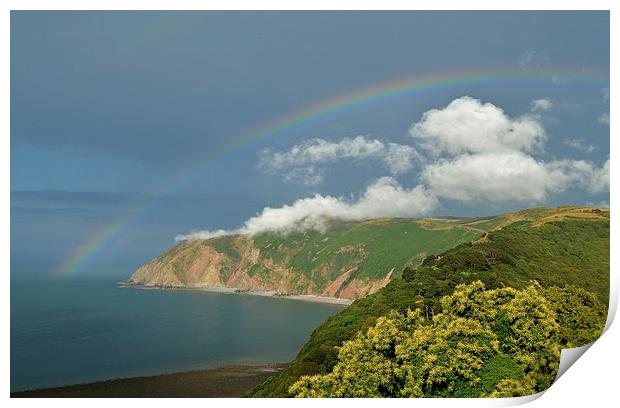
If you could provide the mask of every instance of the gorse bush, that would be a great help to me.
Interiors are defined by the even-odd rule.
[[[560,331],[558,340],[563,348],[573,348],[588,344],[596,340],[602,333],[607,315],[607,308],[600,302],[594,294],[578,287],[568,285],[563,288],[553,287],[549,288],[544,291],[545,296],[550,303],[556,314],[556,320],[560,327]]]
[[[604,324],[604,308],[592,293],[576,287],[540,289],[531,286],[522,290],[508,288],[487,290],[482,282],[477,281],[467,285],[459,285],[452,294],[440,298],[441,311],[428,319],[420,308],[402,313],[393,311],[377,319],[376,324],[343,344],[338,350],[337,362],[330,373],[303,377],[289,388],[289,393],[298,397],[502,397],[532,394],[544,390],[550,386],[557,372],[561,348],[567,345],[594,341],[600,334]]]

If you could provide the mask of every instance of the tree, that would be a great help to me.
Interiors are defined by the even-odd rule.
[[[511,396],[532,394],[548,388],[555,377],[559,361],[560,346],[593,338],[601,319],[595,296],[584,290],[575,288],[556,288],[540,291],[533,287],[522,290],[507,288],[487,290],[482,282],[477,281],[467,285],[459,285],[452,294],[441,298],[441,312],[430,318],[420,309],[401,314],[394,311],[378,319],[374,326],[343,343],[338,352],[338,361],[331,373],[303,377],[289,388],[289,392],[298,397],[352,397]],[[578,305],[580,317],[573,316],[570,312],[572,304]]]

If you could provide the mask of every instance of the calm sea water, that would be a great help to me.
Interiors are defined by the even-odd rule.
[[[294,357],[315,327],[328,317],[342,310],[342,306],[242,295],[235,295],[190,291],[166,291],[117,288],[114,282],[65,281],[61,282],[11,282],[11,391],[95,381],[113,378],[137,376],[212,367],[224,364],[286,362]]]

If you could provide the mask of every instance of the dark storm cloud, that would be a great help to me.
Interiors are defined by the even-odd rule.
[[[557,48],[552,53],[561,53],[567,42],[557,41],[563,26],[581,17],[570,13],[549,14],[541,22],[541,14],[525,13],[257,13],[178,12],[174,13],[98,12],[13,12],[11,28],[11,70],[12,144],[27,144],[45,149],[65,149],[77,153],[129,158],[160,165],[174,164],[181,166],[225,145],[245,131],[318,99],[400,76],[452,68],[457,61],[461,68],[496,65],[498,60],[513,62],[542,30]],[[606,56],[581,45],[589,40],[577,37],[572,42],[582,59],[593,65],[607,64]],[[493,38],[509,38],[518,28],[520,38],[515,47]],[[451,31],[437,28],[458,25],[458,41]],[[604,15],[591,15],[595,19],[604,19]],[[562,61],[555,54],[549,59]]]

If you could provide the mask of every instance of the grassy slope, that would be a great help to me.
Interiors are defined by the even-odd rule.
[[[459,244],[479,238],[485,231],[449,220],[437,220],[432,222],[425,220],[391,218],[333,225],[325,234],[314,231],[284,234],[264,233],[243,242],[260,250],[259,262],[245,266],[248,274],[265,282],[271,282],[276,286],[282,282],[274,281],[270,268],[277,267],[289,269],[297,281],[293,291],[304,294],[309,285],[313,287],[315,293],[319,293],[342,274],[352,269],[348,282],[356,279],[366,282],[380,281],[393,269],[397,277],[405,265],[418,266],[427,255],[440,253]],[[164,265],[177,276],[180,282],[187,283],[185,273],[199,256],[206,244],[227,257],[219,274],[224,283],[239,265],[242,256],[237,245],[240,241],[238,236],[225,236],[203,241],[183,241],[153,260]]]
[[[417,267],[427,254],[437,254],[456,245],[479,237],[481,232],[467,227],[444,223],[431,229],[417,220],[403,219],[381,219],[352,224],[346,227],[329,230],[326,234],[307,233],[300,251],[293,256],[289,264],[292,269],[303,273],[310,277],[318,277],[316,272],[321,270],[327,265],[336,273],[328,278],[334,279],[348,267],[357,264],[357,270],[352,277],[375,280],[381,280],[391,268],[400,271],[407,263]],[[301,241],[293,239],[292,247]]]
[[[335,348],[358,332],[373,325],[377,317],[387,313],[392,309],[403,310],[419,307],[432,313],[437,307],[437,300],[443,295],[450,293],[457,284],[471,282],[478,279],[482,280],[488,288],[507,286],[522,288],[531,284],[538,284],[545,287],[559,285],[572,284],[594,292],[606,305],[608,301],[609,275],[609,212],[571,207],[563,207],[559,209],[535,209],[467,223],[478,228],[491,230],[495,228],[502,228],[489,233],[475,244],[464,244],[447,251],[440,257],[428,257],[422,266],[413,271],[406,271],[402,279],[395,279],[377,293],[358,300],[338,315],[329,318],[315,330],[296,358],[285,371],[271,378],[251,392],[251,396],[287,396],[288,387],[303,375],[329,372],[334,366],[337,354]]]

